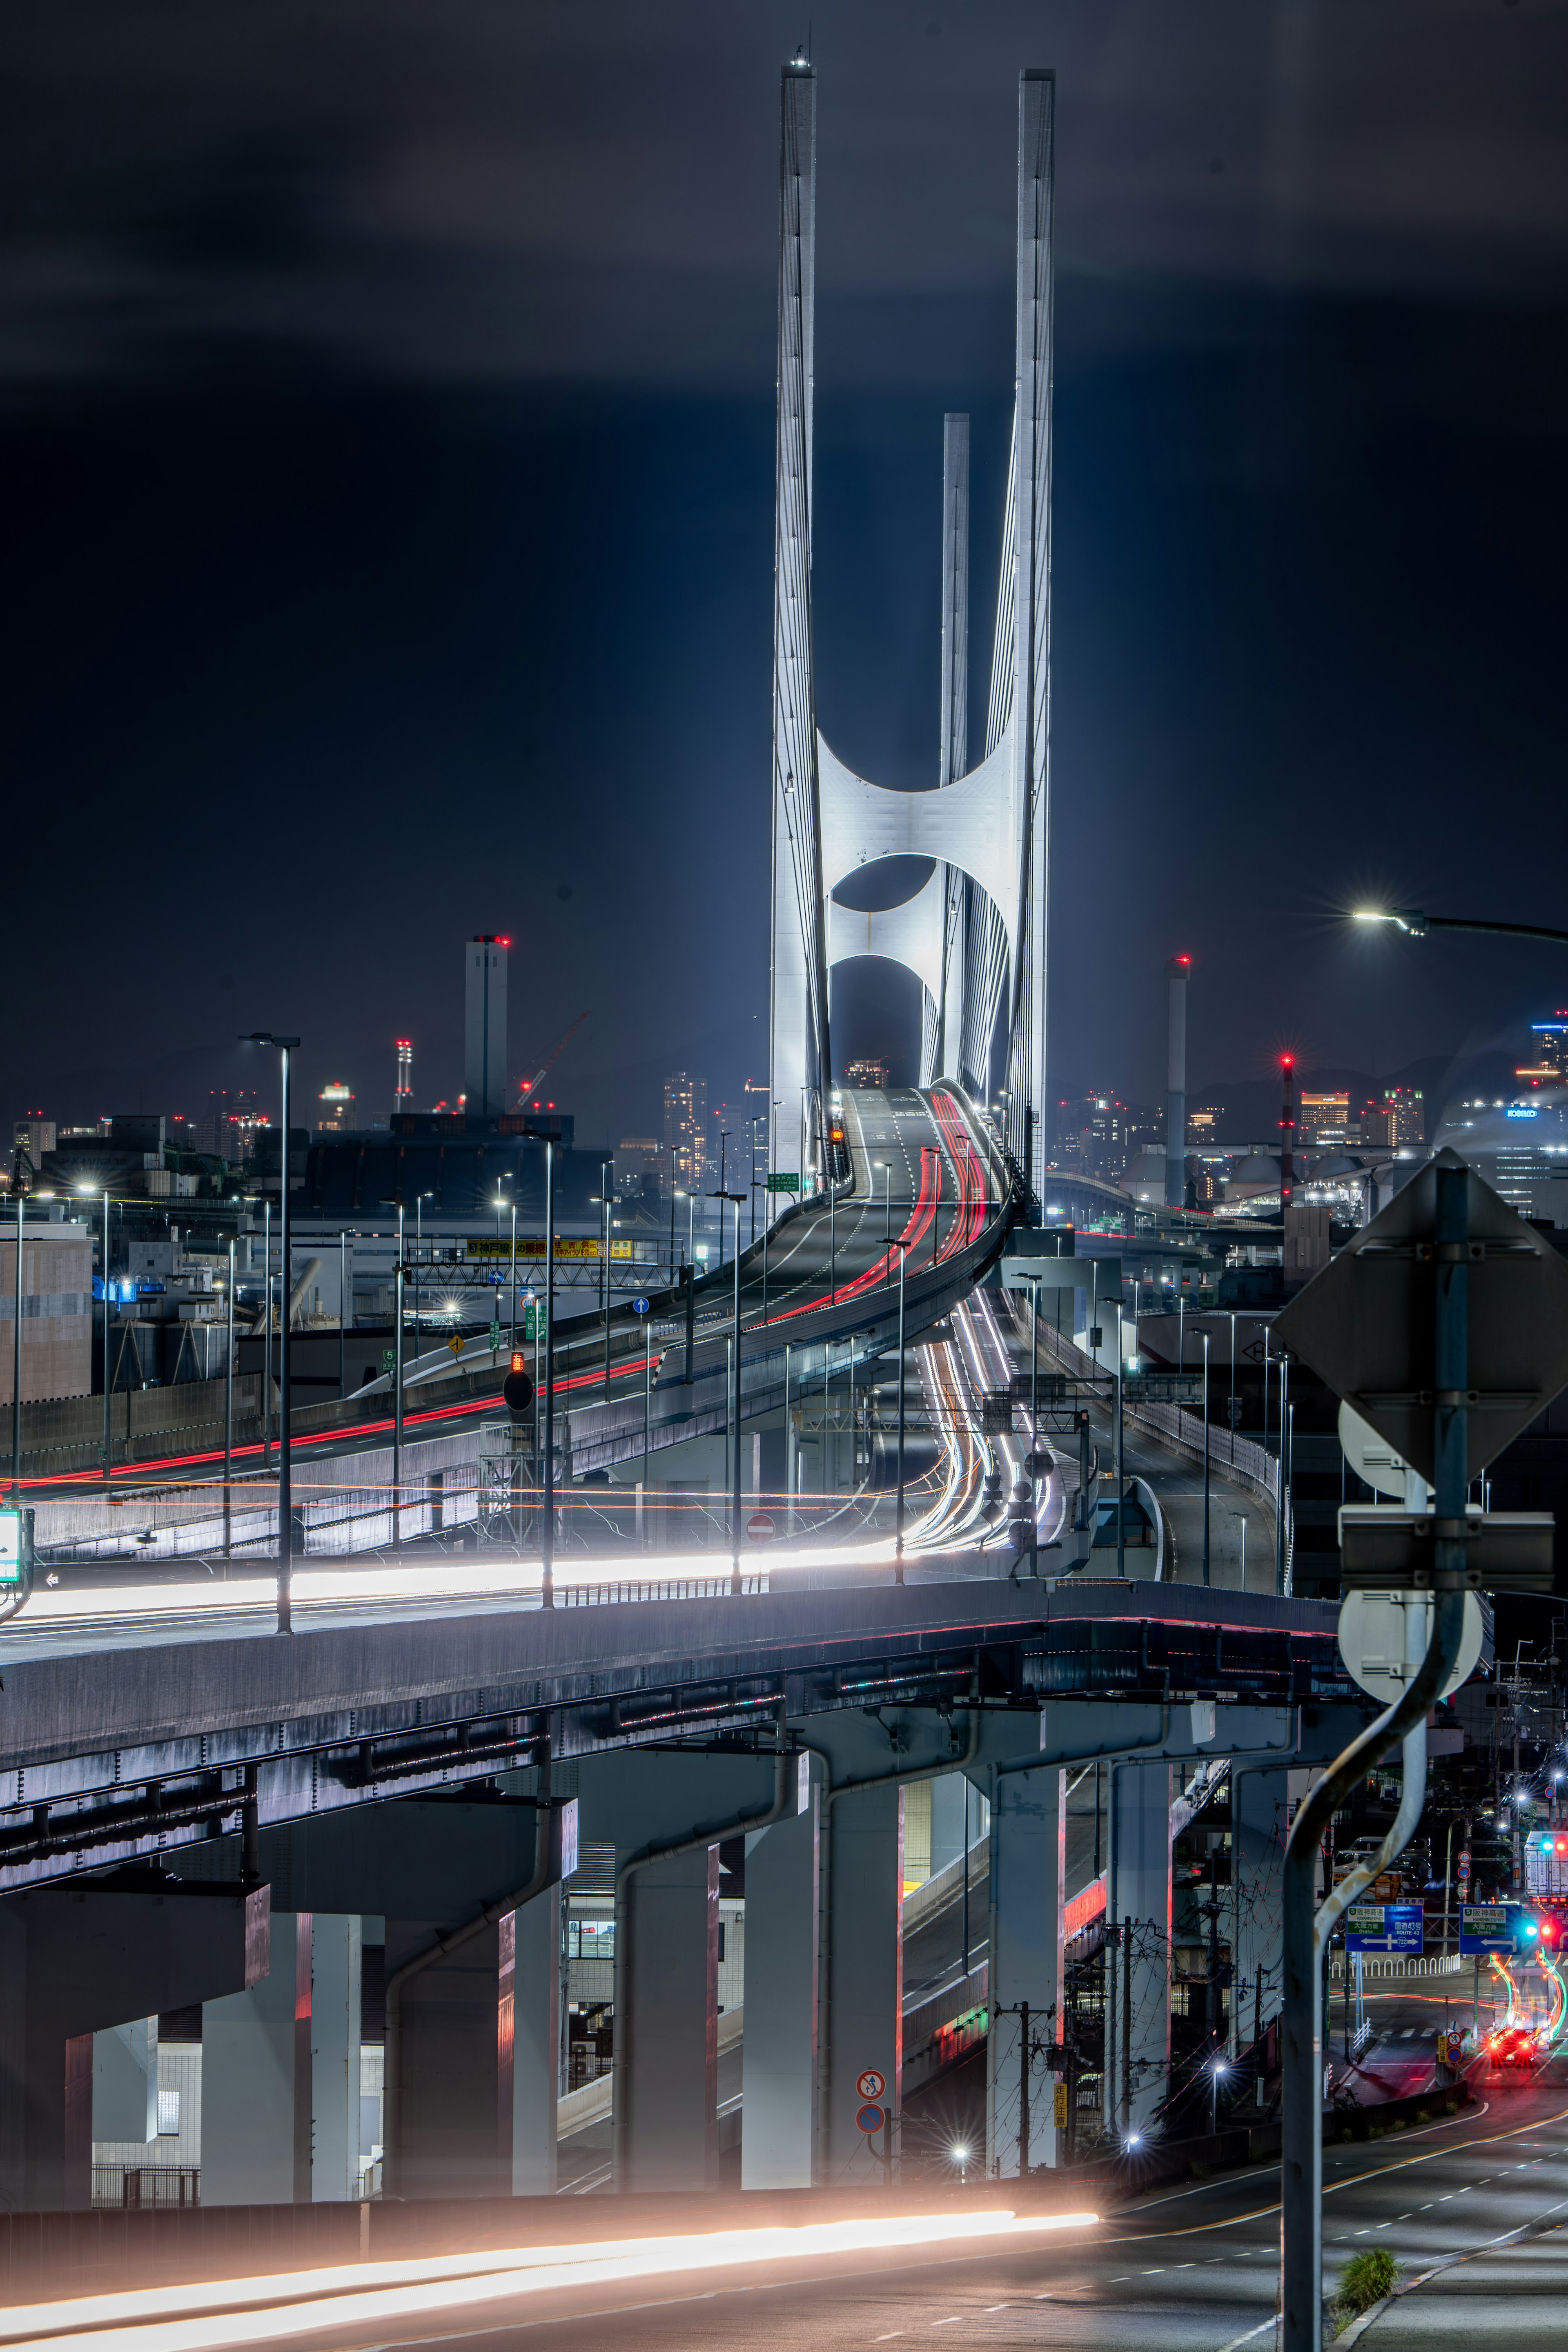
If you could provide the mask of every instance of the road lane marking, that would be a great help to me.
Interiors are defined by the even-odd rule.
[[[1218,2352],[1238,2352],[1238,2347],[1248,2343],[1266,2331],[1274,2329],[1277,2325],[1276,2315],[1271,2314],[1267,2319],[1231,2339],[1218,2348]]]

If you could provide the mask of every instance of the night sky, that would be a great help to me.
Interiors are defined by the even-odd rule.
[[[0,38],[0,424],[5,469],[8,909],[0,1113],[206,1108],[208,1088],[257,1081],[237,1031],[298,1030],[305,1092],[346,1078],[367,1118],[388,1109],[395,1036],[412,1034],[422,1104],[461,1087],[459,943],[476,930],[512,935],[511,1060],[522,1067],[590,1008],[550,1087],[588,1140],[655,1129],[663,1073],[685,1064],[731,1097],[764,1069],[778,79],[807,16],[770,6],[243,0],[226,7],[64,4],[11,16]],[[1016,69],[1059,69],[1052,1041],[1058,1084],[1160,1088],[1165,955],[1192,952],[1192,1084],[1257,1076],[1278,1050],[1379,1072],[1514,1044],[1520,1024],[1568,1003],[1568,955],[1496,943],[1354,938],[1340,911],[1373,893],[1431,908],[1568,925],[1563,772],[1568,470],[1568,10],[1540,2],[1300,5],[814,4],[811,36],[820,78],[816,610],[821,723],[852,766],[907,788],[935,781],[942,414],[973,417],[973,747],[979,752],[1010,404]],[[883,968],[837,989],[837,1055],[913,1045]]]

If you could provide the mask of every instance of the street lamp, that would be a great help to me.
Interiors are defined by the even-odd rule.
[[[110,1191],[105,1185],[101,1192],[103,1213],[102,1255],[102,1329],[104,1388],[103,1475],[106,1483],[110,1479],[112,1434],[110,1333]],[[79,1194],[90,1198],[95,1188],[84,1183],[77,1187]],[[231,1277],[230,1332],[232,1356],[232,1281]]]
[[[895,1555],[895,1583],[904,1584],[905,1458],[906,1422],[905,1382],[906,1265],[910,1242],[901,1238],[889,1245],[898,1249],[900,1272],[897,1355],[898,1366],[898,1397],[896,1468]]]
[[[1204,1508],[1203,1582],[1206,1588],[1211,1582],[1209,1413],[1211,1334],[1205,1327],[1201,1333],[1204,1355],[1202,1429],[1203,1434],[1203,1505]]]
[[[605,1160],[601,1161],[601,1203],[603,1210],[603,1230],[600,1291],[604,1335],[604,1390],[606,1400],[610,1392],[610,1320],[609,1279],[611,1243],[611,1211],[613,1160]]]
[[[15,1271],[12,1425],[12,1475],[13,1502],[19,1507],[21,1493],[21,1431],[24,1219],[26,1192],[18,1182],[16,1196],[16,1266]]]
[[[301,1043],[298,1036],[257,1031],[240,1039],[277,1048],[280,1058],[281,1130],[279,1168],[280,1221],[280,1256],[283,1276],[279,1346],[279,1439],[278,1503],[278,1633],[291,1633],[292,1518],[291,1514],[290,1353],[289,1338],[289,1278],[290,1266],[289,1171],[289,1053]],[[268,1265],[268,1327],[270,1330],[270,1269]]]
[[[1228,2073],[1228,2063],[1225,2059],[1216,2056],[1211,2063],[1211,2134],[1217,2136],[1217,2103],[1220,2082]]]
[[[740,1209],[747,1196],[742,1192],[721,1192],[710,1196],[733,1204],[731,1393],[731,1405],[733,1431],[731,1460],[731,1593],[738,1596],[742,1592],[741,1553],[742,1526],[741,1422],[742,1418],[742,1328],[739,1226]],[[721,1248],[722,1208],[720,1214]]]
[[[544,1333],[543,1386],[544,1397],[543,1491],[542,1522],[542,1607],[553,1609],[553,1561],[555,1526],[553,1443],[554,1412],[553,1378],[554,1296],[554,1138],[546,1136]]]
[[[1419,909],[1390,909],[1366,908],[1353,910],[1352,919],[1363,924],[1391,924],[1408,935],[1420,938],[1434,930],[1455,930],[1534,939],[1568,944],[1568,929],[1514,922],[1436,916],[1431,916]]]
[[[1200,1335],[1204,1341],[1204,1583],[1208,1583],[1208,1330]]]

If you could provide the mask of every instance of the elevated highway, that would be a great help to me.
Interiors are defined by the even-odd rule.
[[[904,1256],[905,1324],[910,1343],[969,1294],[1000,1251],[1013,1211],[1010,1173],[987,1124],[958,1088],[845,1094],[834,1183],[820,1197],[790,1207],[738,1261],[725,1265],[681,1290],[652,1294],[646,1319],[622,1307],[558,1321],[553,1362],[560,1483],[608,1475],[703,1437],[723,1439],[733,1421],[729,1360],[738,1307],[742,1336],[742,1426],[778,1417],[791,1399],[866,1373],[897,1346],[900,1256]],[[433,1351],[406,1387],[399,1444],[389,1381],[380,1379],[342,1403],[297,1412],[292,1444],[298,1551],[340,1553],[454,1535],[482,1515],[482,1456],[510,1430],[499,1392],[507,1358],[490,1354],[482,1370],[454,1372],[445,1350]],[[110,1482],[89,1472],[28,1483],[41,1554],[56,1568],[89,1559],[261,1557],[276,1546],[276,1490],[262,1447],[236,1448],[228,1523],[224,1526],[224,1455],[211,1447],[117,1467]],[[538,1413],[523,1442],[536,1442]]]

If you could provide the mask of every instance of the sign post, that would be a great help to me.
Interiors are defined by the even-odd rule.
[[[1400,1695],[1336,1760],[1301,1806],[1289,1837],[1284,1864],[1284,2017],[1281,2214],[1282,2352],[1321,2352],[1321,1934],[1314,1896],[1318,1853],[1327,1826],[1359,1779],[1424,1719],[1460,1658],[1468,1592],[1485,1584],[1549,1591],[1551,1522],[1521,1528],[1522,1515],[1471,1515],[1467,1500],[1470,1480],[1568,1382],[1568,1265],[1452,1151],[1445,1149],[1276,1318],[1275,1333],[1436,1489],[1431,1513],[1378,1511],[1374,1540],[1359,1552],[1350,1514],[1341,1519],[1343,1585],[1429,1591],[1434,1601],[1427,1654]]]

